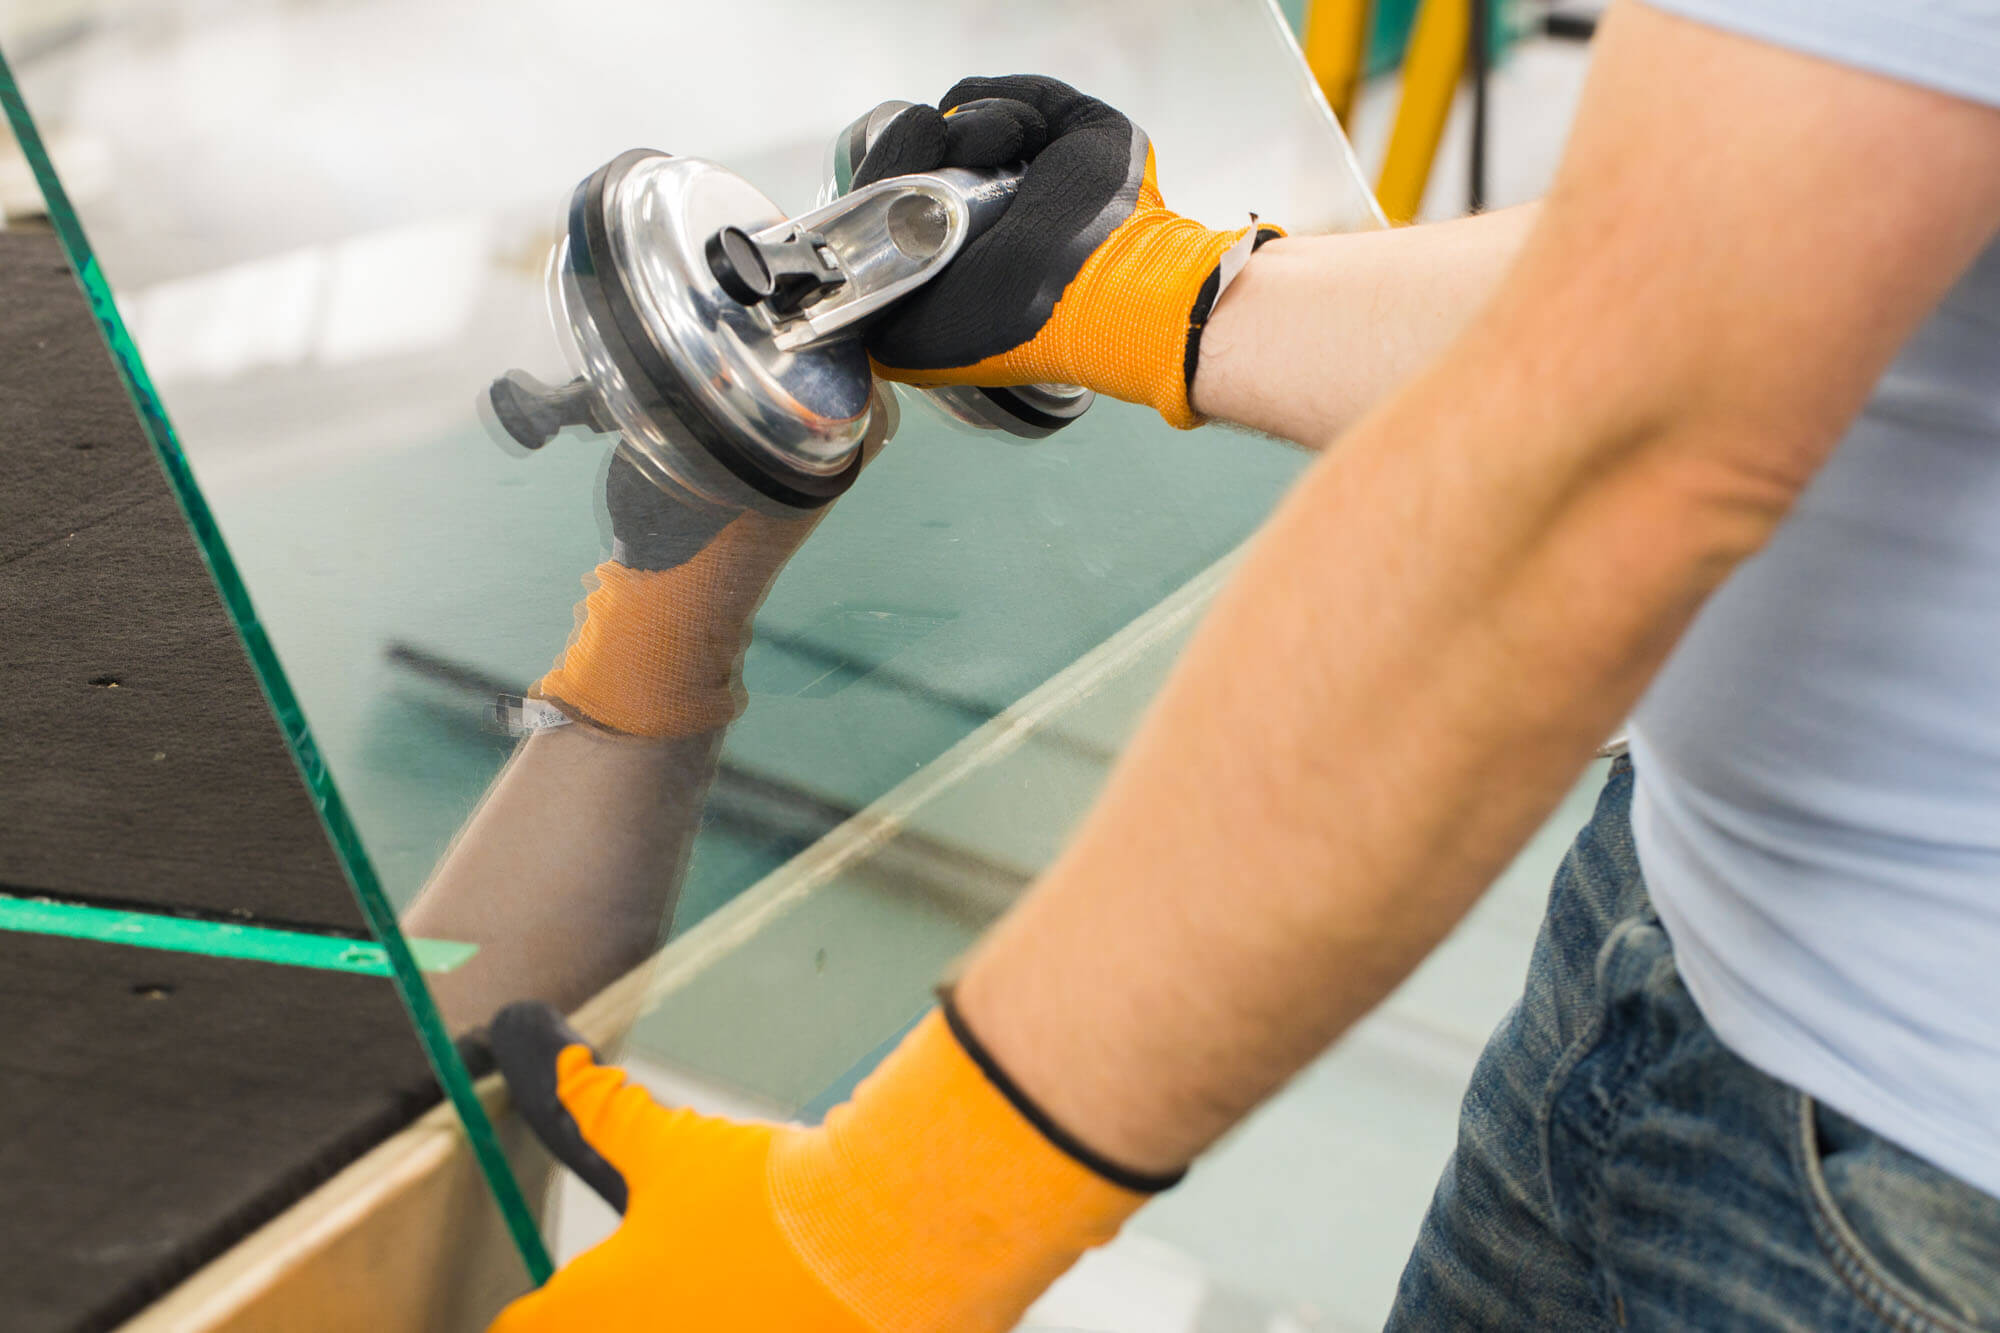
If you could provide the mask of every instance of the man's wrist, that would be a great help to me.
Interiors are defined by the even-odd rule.
[[[1202,333],[1216,304],[1258,246],[1282,231],[1256,222],[1236,230],[1216,231],[1163,209],[1155,209],[1119,234],[1087,264],[1059,302],[1051,323],[1056,345],[1068,349],[1068,378],[1114,398],[1153,407],[1172,426],[1184,430],[1203,424],[1204,418],[1192,408],[1189,393],[1199,358]]]
[[[1150,1196],[1175,1187],[1186,1176],[1186,1167],[1164,1172],[1150,1172],[1129,1168],[1092,1148],[1059,1124],[1027,1094],[989,1051],[960,1012],[952,989],[944,986],[938,993],[940,1014],[960,1048],[994,1088],[1053,1147],[1084,1168],[1119,1188]]]
[[[1246,267],[1254,253],[1268,243],[1286,235],[1282,228],[1262,223],[1253,213],[1251,223],[1222,254],[1198,293],[1188,321],[1188,330],[1183,361],[1183,387],[1187,409],[1196,422],[1204,422],[1209,419],[1196,402],[1194,393],[1204,336],[1215,309]]]
[[[1234,282],[1216,296],[1203,322],[1198,351],[1190,357],[1187,391],[1191,409],[1205,420],[1240,421],[1244,415],[1236,402],[1238,386],[1249,381],[1248,368],[1242,363],[1251,343],[1244,331],[1256,302],[1256,292],[1267,276],[1263,271],[1271,256],[1283,253],[1285,237],[1280,236],[1277,250],[1268,250],[1268,242],[1258,245],[1258,263],[1242,265]]]
[[[1113,1183],[1054,1146],[999,1090],[936,1011],[925,1018],[817,1131],[793,1131],[774,1140],[768,1178],[781,1229],[804,1262],[848,1306],[880,1329],[949,1328],[991,1333],[1013,1326],[1030,1303],[1086,1250],[1110,1241],[1148,1195]]]

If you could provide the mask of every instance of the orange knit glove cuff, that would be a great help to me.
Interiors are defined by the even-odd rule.
[[[1052,340],[1063,364],[1052,382],[1084,384],[1117,399],[1152,406],[1170,425],[1183,430],[1202,424],[1188,397],[1201,331],[1219,291],[1203,291],[1212,284],[1218,287],[1223,258],[1237,245],[1255,245],[1256,225],[1218,232],[1142,199],[1141,207],[1091,257],[1059,301],[1045,330],[1035,341]]]
[[[780,1139],[768,1167],[771,1195],[781,1226],[805,1261],[840,1299],[874,1327],[901,1330],[1003,1330],[1011,1328],[1032,1301],[1086,1250],[1107,1243],[1149,1196],[1112,1184],[1053,1145],[986,1076],[935,1010],[817,1131]]]

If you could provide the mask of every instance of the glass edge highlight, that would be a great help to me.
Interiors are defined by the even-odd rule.
[[[161,467],[253,668],[260,686],[367,921],[387,955],[391,974],[428,1060],[459,1120],[531,1280],[539,1286],[554,1270],[538,1224],[473,1085],[473,1081],[433,1002],[333,779],[322,760],[301,709],[190,468],[83,229],[43,143],[4,51],[0,51],[0,103],[45,200],[52,224]]]

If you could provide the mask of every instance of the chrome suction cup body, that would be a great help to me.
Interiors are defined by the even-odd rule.
[[[770,319],[724,290],[707,257],[708,243],[725,228],[759,232],[786,222],[781,209],[741,177],[709,162],[638,149],[621,155],[578,185],[548,271],[551,313],[573,380],[553,389],[521,371],[510,371],[489,389],[492,411],[515,442],[536,449],[569,424],[617,433],[633,461],[661,487],[697,503],[796,511],[825,504],[852,484],[871,410],[871,377],[865,353],[852,337],[781,349]]]
[[[605,165],[577,186],[547,272],[551,316],[572,378],[556,387],[515,369],[491,383],[483,406],[513,443],[537,450],[569,425],[616,434],[637,466],[661,488],[691,503],[791,514],[824,505],[851,486],[862,463],[862,445],[883,405],[862,340],[868,320],[928,280],[1003,212],[1020,182],[1018,171],[949,168],[826,193],[818,207],[793,219],[744,178],[706,160],[633,149]],[[935,389],[921,392],[963,422],[1032,439],[1080,414],[1090,397],[1082,390],[1037,386],[1021,390]],[[867,144],[851,127],[841,140]]]

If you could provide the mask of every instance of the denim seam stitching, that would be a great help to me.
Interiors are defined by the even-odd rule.
[[[1605,993],[1610,955],[1641,921],[1628,916],[1611,927],[1593,963],[1594,989],[1591,1019],[1558,1060],[1546,1082],[1537,1116],[1540,1145],[1540,1172],[1545,1195],[1563,1241],[1584,1255],[1596,1278],[1592,1285],[1608,1308],[1609,1275],[1593,1247],[1585,1248],[1575,1233],[1575,1220],[1568,1216],[1557,1197],[1553,1173],[1553,1126],[1555,1103],[1583,1060],[1602,1044],[1609,1016]],[[1609,1319],[1613,1312],[1607,1308],[1601,1312]]]
[[[1556,1101],[1583,1058],[1599,1043],[1605,1027],[1605,1015],[1602,1005],[1593,1006],[1591,1020],[1559,1058],[1544,1086],[1537,1114],[1542,1185],[1553,1215],[1564,1233],[1570,1230],[1568,1219],[1557,1196],[1553,1176],[1553,1122]],[[1564,1239],[1572,1245],[1576,1243],[1573,1236],[1565,1234]]]
[[[1931,1307],[1931,1303],[1906,1288],[1884,1269],[1852,1230],[1831,1194],[1814,1141],[1813,1097],[1795,1090],[1799,1114],[1790,1146],[1793,1164],[1805,1184],[1808,1197],[1808,1215],[1816,1237],[1840,1278],[1859,1299],[1897,1328],[1913,1333],[1979,1333],[1975,1328]]]
[[[1658,1059],[1654,1034],[1649,1026],[1640,1026],[1607,1083],[1606,1096],[1598,1116],[1598,1130],[1607,1149],[1614,1140],[1632,1106],[1638,1075]],[[1613,949],[1622,951],[1641,930],[1659,930],[1648,906],[1620,921],[1612,931],[1598,960],[1598,989],[1601,1000],[1602,1027],[1608,1025],[1614,1001],[1609,994],[1609,975],[1614,964]],[[1615,1267],[1600,1255],[1595,1261],[1601,1290],[1609,1308],[1605,1312],[1619,1328],[1626,1325],[1622,1292]],[[1636,989],[1643,994],[1649,983],[1642,979]],[[1605,1045],[1602,1033],[1593,1051]]]

